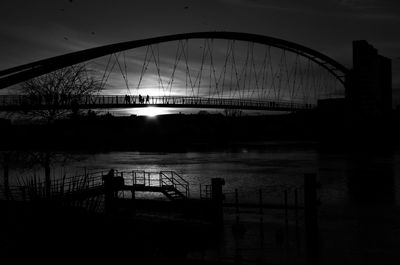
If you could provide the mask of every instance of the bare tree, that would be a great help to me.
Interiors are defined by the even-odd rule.
[[[35,105],[40,104],[44,104],[47,106],[46,110],[30,110],[25,114],[27,114],[33,117],[45,119],[49,122],[75,112],[78,112],[79,107],[78,103],[87,97],[101,90],[100,82],[94,78],[91,72],[87,69],[85,65],[76,65],[60,69],[45,75],[40,76],[22,83],[20,90],[21,92],[29,97],[29,104]],[[60,108],[60,105],[69,106],[69,108]]]

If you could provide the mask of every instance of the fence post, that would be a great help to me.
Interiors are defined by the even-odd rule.
[[[238,189],[235,189],[235,202],[236,216],[236,220],[238,224],[239,221],[239,200]]]

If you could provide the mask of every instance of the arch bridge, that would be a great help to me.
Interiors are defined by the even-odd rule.
[[[17,86],[43,77],[75,65],[82,65],[88,70],[86,74],[97,81],[99,92],[92,94],[72,94],[63,80],[59,80],[57,89],[20,93],[0,97],[0,111],[14,111],[34,109],[65,109],[74,108],[89,109],[132,108],[149,106],[166,107],[239,109],[285,111],[294,111],[314,108],[319,99],[344,97],[345,78],[349,70],[333,59],[320,52],[293,42],[255,34],[231,32],[197,32],[164,36],[118,43],[70,53],[18,66],[0,71],[0,89],[7,88],[11,91],[20,91]],[[149,95],[144,102],[139,100],[139,95]]]

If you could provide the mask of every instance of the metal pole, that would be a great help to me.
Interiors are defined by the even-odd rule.
[[[235,189],[235,199],[236,215],[236,221],[239,222],[239,200],[238,189]]]

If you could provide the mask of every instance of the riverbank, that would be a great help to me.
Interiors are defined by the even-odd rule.
[[[89,212],[73,207],[61,207],[44,203],[22,203],[0,201],[2,217],[0,224],[3,229],[3,235],[0,240],[1,256],[16,263],[25,262],[38,262],[42,264],[64,262],[90,262],[94,263],[107,261],[118,262],[130,262],[142,264],[233,264],[239,260],[246,264],[305,264],[304,214],[300,212],[298,229],[294,217],[294,212],[290,210],[287,226],[285,224],[285,212],[281,209],[265,209],[262,214],[256,209],[240,208],[239,212],[233,207],[225,207],[222,227],[191,218],[186,218],[165,208],[148,207],[155,204],[150,202],[135,211],[120,211],[111,216]],[[371,265],[378,264],[395,265],[400,257],[398,250],[400,243],[400,211],[398,207],[376,204],[367,204],[363,206],[350,206],[326,204],[322,203],[318,212],[319,250],[319,264],[362,264]]]
[[[88,212],[76,207],[62,207],[53,204],[33,202],[29,203],[0,201],[0,212],[2,213],[1,226],[4,230],[0,241],[1,257],[16,263],[24,262],[55,263],[67,261],[73,262],[82,261],[98,262],[108,260],[115,262],[128,262],[152,264],[164,264],[172,261],[176,263],[187,261],[186,256],[188,252],[201,251],[208,248],[215,243],[215,226],[208,225],[187,221],[143,216],[135,218],[126,214],[117,214],[110,216]]]
[[[391,116],[380,119],[366,120],[351,120],[342,115],[331,115],[315,112],[300,112],[288,114],[256,116],[225,116],[221,114],[196,114],[187,115],[181,114],[161,115],[156,117],[134,116],[121,117],[109,115],[90,115],[58,120],[51,123],[13,123],[9,120],[0,120],[0,129],[7,140],[0,148],[4,150],[31,150],[90,151],[94,152],[115,151],[150,151],[183,152],[234,148],[242,143],[277,142],[318,142],[324,150],[356,150],[361,148],[383,150],[400,149],[400,141],[396,135],[400,132],[399,122],[400,114],[396,112]]]

